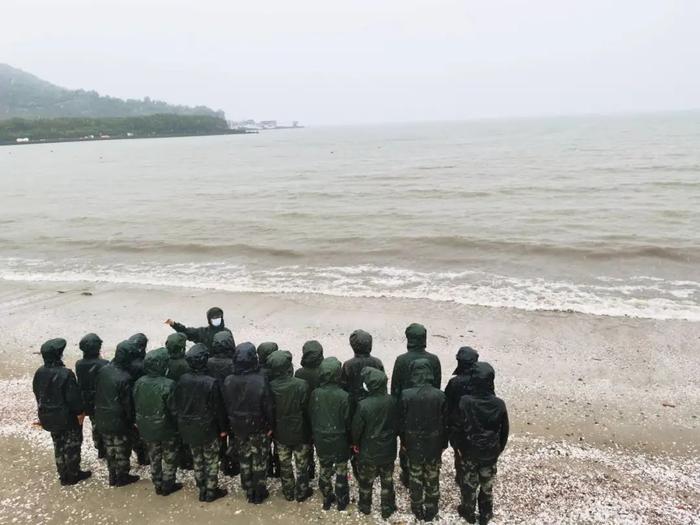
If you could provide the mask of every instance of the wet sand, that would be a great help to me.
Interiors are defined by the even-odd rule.
[[[0,487],[0,523],[36,523],[143,523],[231,522],[236,523],[298,523],[321,520],[337,523],[374,523],[379,516],[361,517],[353,506],[343,514],[322,512],[318,493],[307,504],[285,503],[275,481],[272,496],[263,506],[247,506],[236,480],[224,480],[234,495],[207,506],[196,501],[191,474],[185,472],[186,489],[167,498],[156,497],[147,478],[123,490],[106,488],[106,467],[95,459],[86,427],[83,464],[95,471],[94,479],[73,488],[61,488],[56,481],[48,434],[29,426],[35,415],[30,376],[39,364],[38,346],[49,337],[65,337],[69,342],[64,361],[71,367],[79,356],[77,342],[84,333],[95,330],[105,341],[104,354],[110,357],[117,342],[140,330],[150,336],[149,349],[160,345],[171,331],[162,321],[169,317],[190,325],[202,325],[207,307],[221,305],[237,342],[273,340],[294,353],[297,366],[303,341],[315,338],[323,343],[325,352],[342,360],[352,357],[347,338],[354,328],[364,328],[374,335],[374,352],[390,370],[396,355],[404,350],[403,328],[411,322],[422,322],[429,330],[428,348],[443,359],[443,387],[454,367],[456,348],[468,343],[497,368],[496,389],[509,405],[513,438],[499,465],[494,523],[692,523],[700,513],[699,415],[700,323],[591,316],[578,314],[493,309],[417,300],[343,298],[309,295],[245,294],[162,288],[138,289],[108,285],[0,282],[0,329],[4,335],[0,355],[0,443],[5,482]],[[458,492],[453,482],[452,454],[447,450],[443,460],[441,523],[455,523]],[[411,524],[407,492],[396,484],[400,512],[390,521]]]

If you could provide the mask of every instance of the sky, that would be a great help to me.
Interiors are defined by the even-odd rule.
[[[298,120],[305,124],[345,124],[700,109],[700,0],[196,0],[0,0],[0,60],[64,87],[89,89],[124,98],[154,98],[181,104],[202,104],[225,111],[228,119],[257,119]]]

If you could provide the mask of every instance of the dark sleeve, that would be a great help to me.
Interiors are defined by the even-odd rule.
[[[503,413],[501,423],[500,435],[500,439],[501,451],[504,450],[508,441],[509,433],[509,419],[507,409],[504,403],[503,408]]]
[[[352,423],[352,417],[351,413],[350,400],[349,396],[346,396],[344,402],[341,407],[343,418],[345,425],[345,430],[348,437],[349,441],[352,441],[351,437],[352,431],[351,427]]]
[[[434,381],[433,386],[436,388],[440,389],[441,387],[441,379],[442,375],[441,370],[441,365],[439,357],[435,356],[435,362]]]
[[[216,424],[219,432],[226,432],[228,428],[228,421],[221,393],[221,389],[219,385],[219,381],[215,380],[211,390],[211,396],[212,408]]]
[[[396,397],[400,394],[401,388],[401,379],[400,377],[401,373],[400,369],[401,369],[400,363],[398,358],[397,358],[394,365],[391,377],[391,395]]]
[[[449,433],[448,422],[448,415],[449,417],[447,399],[444,395],[441,410],[441,419],[440,426],[442,434],[443,449],[447,448],[448,444]]]
[[[403,442],[405,432],[406,428],[406,420],[408,408],[408,404],[403,395],[398,403],[399,422],[398,420],[398,433]]]
[[[177,406],[175,392],[176,384],[173,380],[166,394],[165,404],[168,411],[173,421],[177,421]]]
[[[357,408],[359,409],[356,411],[352,421],[351,431],[352,443],[357,446],[359,446],[365,427],[365,423],[361,408]]]
[[[376,364],[376,368],[381,371],[384,372],[385,372],[384,366],[382,362],[379,358],[375,358]]]
[[[68,373],[66,381],[64,385],[64,398],[71,414],[76,416],[84,412],[84,410],[81,393],[77,382],[76,377],[72,371],[68,370]]]
[[[454,446],[460,450],[464,450],[465,446],[465,437],[467,434],[467,419],[465,416],[465,405],[466,401],[463,397],[458,404],[457,413],[452,430],[453,432],[452,438]]]
[[[302,402],[303,408],[303,416],[305,420],[307,428],[310,432],[311,427],[310,412],[309,413],[310,403],[310,396],[311,390],[309,385],[305,381],[304,389],[304,393]]]
[[[39,387],[38,382],[38,369],[33,378],[33,393],[34,393],[37,404],[38,406],[40,399]]]
[[[121,383],[120,388],[120,402],[122,406],[123,411],[127,418],[127,422],[131,424],[135,421],[135,409],[133,399],[133,391],[131,381],[126,380]]]
[[[275,410],[274,397],[272,394],[271,388],[266,378],[264,382],[264,387],[262,399],[262,406],[263,414],[266,420],[267,430],[274,430],[274,422]]]
[[[349,380],[346,369],[346,364],[344,364],[341,368],[340,385],[345,391],[349,391]]]
[[[193,342],[198,343],[202,343],[201,336],[201,329],[194,327],[187,327],[179,322],[174,322],[172,326],[173,330],[180,333],[186,335],[187,339]]]

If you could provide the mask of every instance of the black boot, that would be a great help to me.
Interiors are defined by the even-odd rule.
[[[480,491],[478,499],[479,519],[479,525],[487,525],[493,517],[493,507],[491,501],[487,501],[482,497],[482,493]]]
[[[108,474],[108,480],[109,486],[116,486],[117,482],[117,476],[114,470],[113,469],[109,469]]]
[[[474,509],[469,509],[464,505],[460,504],[457,509],[459,515],[469,523],[472,524],[476,523],[476,517]]]
[[[183,485],[177,482],[170,482],[168,483],[164,483],[161,490],[163,496],[167,496],[182,489]]]
[[[269,496],[269,492],[267,488],[263,486],[264,487],[258,487],[255,491],[253,504],[262,504]]]
[[[424,520],[424,511],[422,507],[412,507],[412,512],[417,520],[420,521]]]
[[[330,494],[330,495],[324,497],[323,506],[323,510],[330,510],[333,504],[336,500],[336,498],[334,494]]]
[[[205,494],[205,501],[209,503],[214,501],[227,495],[228,491],[222,488],[217,488],[212,490],[207,490]]]
[[[206,488],[202,487],[199,487],[199,493],[198,498],[200,502],[205,502],[206,500]]]
[[[128,473],[118,477],[116,481],[115,486],[120,487],[129,485],[139,481],[140,477],[136,475],[133,475]]]
[[[97,448],[97,455],[98,459],[105,459],[106,457],[106,451],[104,447],[105,446],[102,446]]]
[[[303,502],[310,498],[313,494],[313,489],[309,487],[305,493],[301,494],[299,494],[296,498],[297,502]]]

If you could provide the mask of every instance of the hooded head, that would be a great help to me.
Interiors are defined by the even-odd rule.
[[[278,350],[269,355],[267,361],[267,365],[270,370],[270,378],[275,379],[289,376],[290,369],[292,368],[292,356],[291,352]]]
[[[169,360],[168,350],[162,347],[147,353],[144,359],[144,370],[147,375],[151,377],[158,377],[165,376],[167,372]]]
[[[349,337],[349,341],[354,353],[357,355],[370,355],[372,348],[372,336],[368,333],[363,330],[359,329],[353,332]]]
[[[412,323],[406,328],[405,333],[407,341],[407,349],[410,351],[423,351],[426,347],[427,331],[423,325],[416,323]]]
[[[67,343],[65,339],[59,338],[47,340],[42,346],[40,350],[45,366],[58,366],[62,365],[62,356]]]
[[[256,371],[258,368],[258,356],[256,350],[255,345],[249,342],[245,342],[236,346],[233,359],[234,365],[234,373],[237,375],[242,375]]]
[[[85,358],[94,358],[99,356],[102,345],[103,342],[99,336],[93,333],[88,333],[80,340],[79,347],[82,352]]]
[[[316,368],[320,365],[323,360],[323,347],[317,340],[310,340],[303,345],[302,352],[301,364],[303,367]]]
[[[207,320],[209,325],[218,328],[223,328],[224,326],[223,310],[218,307],[211,307],[207,312]]]
[[[200,372],[205,370],[209,355],[208,348],[203,344],[199,343],[192,346],[186,353],[185,358],[187,363],[194,372]]]
[[[264,342],[257,346],[257,351],[259,362],[261,366],[267,366],[267,361],[270,355],[275,352],[279,350],[277,343],[271,342]]]
[[[372,367],[364,367],[361,372],[361,377],[367,390],[371,394],[387,394],[387,377],[385,373]]]
[[[474,365],[478,360],[479,356],[478,352],[471,347],[467,346],[463,346],[457,351],[456,359],[458,363],[457,367],[453,373],[453,375],[463,374],[472,370]]]
[[[134,344],[127,340],[126,340],[119,343],[116,348],[115,355],[113,359],[113,363],[122,368],[127,369],[131,363],[134,357],[138,352],[138,350]]]
[[[168,336],[167,340],[165,345],[171,359],[182,359],[185,354],[186,343],[187,339],[185,335],[181,333],[175,333]]]
[[[410,384],[414,387],[418,387],[434,383],[434,378],[433,371],[428,360],[424,359],[416,359],[409,364],[409,378]]]
[[[333,357],[329,357],[322,361],[319,367],[319,383],[321,386],[329,384],[340,384],[342,363],[337,358]]]
[[[214,336],[212,344],[212,355],[217,355],[232,356],[236,348],[232,334],[227,330],[223,330],[216,333]]]
[[[136,347],[138,352],[138,357],[142,359],[145,358],[148,339],[143,333],[138,333],[131,336],[128,340],[133,343]]]
[[[474,365],[471,383],[473,395],[494,395],[494,386],[495,372],[492,366],[486,362],[478,362]]]

